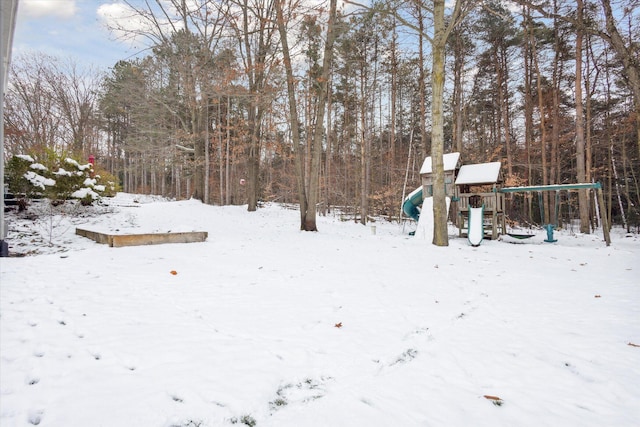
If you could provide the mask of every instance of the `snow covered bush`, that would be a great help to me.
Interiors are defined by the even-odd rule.
[[[100,196],[107,197],[112,197],[116,195],[116,193],[122,190],[118,178],[108,172],[104,169],[98,166],[94,166],[95,174],[95,178],[99,184],[103,189]]]
[[[79,199],[83,205],[87,205],[100,198],[100,193],[105,192],[105,186],[99,183],[90,163],[82,164],[70,157],[57,155],[50,152],[45,157],[47,158],[41,162],[29,155],[17,155],[12,157],[7,164],[6,171],[6,178],[10,191],[20,197],[28,198],[41,197],[49,198],[53,204],[60,204],[69,199]]]
[[[41,175],[42,168],[47,169],[42,165],[36,162],[32,157],[27,155],[15,155],[6,164],[5,171],[6,175],[5,179],[10,191],[18,197],[22,197],[31,198],[41,193],[46,188],[45,183],[50,184],[52,183]]]

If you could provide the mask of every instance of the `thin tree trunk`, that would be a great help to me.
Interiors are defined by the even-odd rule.
[[[576,107],[576,157],[577,181],[580,183],[585,182],[586,178],[585,157],[584,128],[584,124],[582,92],[582,52],[583,32],[582,28],[583,22],[583,0],[577,0],[577,17],[578,25],[576,37],[576,75],[575,79]],[[588,196],[586,188],[578,191],[579,208],[580,216],[580,229],[581,233],[590,233]]]
[[[368,212],[367,172],[367,159],[369,155],[367,148],[366,137],[366,130],[365,93],[364,76],[361,76],[361,94],[362,98],[360,104],[361,109],[360,114],[360,181],[361,192],[360,195],[360,215],[361,217],[360,222],[364,225],[366,225]]]
[[[527,161],[527,185],[533,185],[532,178],[532,159],[531,152],[533,136],[533,113],[532,82],[532,74],[531,70],[532,56],[532,26],[529,9],[523,5],[523,14],[526,21],[526,32],[527,36],[523,39],[524,69],[525,80],[524,95],[525,129],[525,145]],[[528,218],[531,222],[533,213],[532,197],[525,197],[526,199]]]
[[[462,76],[464,64],[464,41],[462,31],[457,30],[455,35],[454,54],[454,71],[453,102],[453,145],[458,153],[462,153],[462,140],[463,126],[462,103],[462,95],[463,91],[462,84]]]
[[[424,33],[424,19],[422,15],[422,7],[418,6],[419,32],[420,35],[419,40],[419,50],[418,54],[419,60],[419,80],[418,84],[419,88],[420,116],[420,132],[421,140],[420,138],[421,149],[417,151],[419,157],[425,157],[428,151],[427,146],[426,117],[426,93],[425,70],[425,64],[423,40],[422,34]],[[444,27],[441,31],[444,32]],[[435,63],[435,58],[433,60]]]
[[[218,147],[219,169],[219,186],[220,206],[224,205],[224,163],[222,133],[222,128],[221,103],[221,99],[222,98],[218,97],[218,101],[217,128],[216,126],[218,137]]]
[[[390,106],[391,110],[390,115],[390,132],[389,136],[390,140],[390,149],[388,167],[389,183],[392,183],[393,169],[395,167],[396,149],[396,114],[398,85],[397,80],[398,67],[397,66],[397,36],[395,22],[395,14],[394,17],[394,21],[391,50],[391,83]]]
[[[591,62],[594,58],[591,43],[592,34],[586,33],[586,44],[587,56],[585,77],[585,91],[586,95],[585,104],[585,174],[585,182],[592,182],[593,159],[592,146],[592,97],[593,97],[590,78],[591,74]],[[596,229],[595,219],[595,194],[588,192],[590,211],[589,213],[590,223],[593,229]]]
[[[231,139],[230,114],[231,101],[230,97],[227,97],[226,129],[226,145],[225,168],[225,173],[226,195],[226,203],[227,205],[231,204],[231,155],[230,151]]]
[[[542,78],[539,65],[538,54],[536,47],[535,38],[532,47],[533,51],[532,53],[537,82],[536,83],[537,88],[538,104],[540,120],[539,126],[540,128],[541,159],[542,175],[542,185],[548,185],[547,155],[546,152],[546,134],[545,111],[544,103],[543,101]],[[543,192],[543,202],[544,206],[542,212],[541,224],[550,222],[549,204],[548,201],[547,192]]]
[[[332,92],[331,88],[332,84],[330,79],[328,86],[327,103],[327,147],[325,164],[326,162],[325,179],[325,213],[330,212],[331,200],[331,189],[332,185],[331,180],[332,175],[331,174],[333,151],[333,125],[332,118],[333,120],[332,109]],[[332,72],[329,77],[332,78]]]
[[[626,230],[628,226],[623,204],[620,190],[619,179],[617,171],[614,150],[613,143],[611,143],[610,146],[611,163],[611,167],[615,184],[616,196],[623,224]]]
[[[507,161],[507,174],[510,178],[513,174],[511,146],[509,112],[508,81],[507,54],[506,49],[503,45],[499,54],[496,51],[496,65],[498,68],[497,79],[498,77],[498,91],[499,107],[501,116],[502,130],[498,130],[499,134],[504,131],[504,137],[505,153]]]

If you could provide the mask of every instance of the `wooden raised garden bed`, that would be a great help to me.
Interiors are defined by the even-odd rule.
[[[172,243],[183,243],[204,242],[208,236],[208,232],[180,232],[158,233],[132,234],[108,234],[84,229],[76,228],[76,234],[90,239],[102,244],[107,244],[111,247],[118,247],[163,244]]]

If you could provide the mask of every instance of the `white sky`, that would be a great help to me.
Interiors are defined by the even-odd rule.
[[[64,19],[72,17],[77,11],[76,3],[75,0],[22,0],[19,5],[24,16],[28,18],[40,18],[48,16],[58,17]]]

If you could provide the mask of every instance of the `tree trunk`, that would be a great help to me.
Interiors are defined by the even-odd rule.
[[[549,175],[548,184],[556,184],[560,178],[558,155],[558,150],[560,135],[560,100],[561,84],[563,72],[563,62],[560,41],[559,20],[554,18],[553,22],[554,40],[554,54],[552,76],[552,83],[551,87],[552,91],[551,124],[551,132],[550,141],[551,149],[548,172]],[[560,197],[551,197],[550,193],[545,192],[542,197],[545,198],[545,207],[548,207],[548,223],[555,224],[561,228],[560,219],[555,215],[551,219],[551,212],[559,212],[559,206],[556,205],[560,202]],[[556,0],[554,0],[554,12],[557,13],[558,8]]]
[[[457,152],[462,153],[463,116],[462,111],[462,95],[463,91],[462,82],[462,76],[464,69],[464,41],[462,31],[456,29],[454,44],[454,62],[453,71],[454,75],[453,96],[453,146]]]
[[[305,192],[304,154],[300,142],[300,133],[298,123],[298,114],[295,90],[295,80],[287,38],[287,33],[283,10],[284,0],[275,0],[278,30],[280,34],[284,65],[287,78],[287,89],[296,175],[297,186],[300,203],[300,210],[301,230],[308,231],[317,231],[316,218],[316,205],[318,197],[322,148],[322,139],[324,135],[324,120],[331,63],[333,58],[333,47],[335,39],[334,27],[336,18],[336,9],[337,0],[330,0],[330,13],[327,30],[322,69],[317,86],[317,104],[316,119],[313,132],[312,160],[308,178],[309,184],[309,191]]]
[[[327,96],[327,141],[326,145],[327,147],[325,165],[325,202],[324,204],[325,214],[330,211],[332,201],[331,196],[332,183],[331,182],[332,174],[333,141],[332,134],[333,136],[332,111],[332,101],[331,90],[329,90]],[[329,89],[331,86],[331,80],[329,83]],[[331,74],[329,78],[333,78]]]
[[[576,108],[576,164],[577,180],[580,184],[586,181],[585,154],[584,125],[582,91],[582,53],[583,31],[582,27],[583,23],[583,0],[577,0],[577,17],[578,25],[576,37],[576,69],[575,86]],[[578,193],[580,220],[580,229],[581,233],[590,233],[589,212],[589,197],[586,189],[580,189]]]
[[[545,111],[545,107],[543,99],[542,80],[542,76],[540,70],[538,58],[538,53],[536,47],[535,38],[532,47],[533,51],[532,53],[535,71],[536,72],[538,104],[540,119],[539,128],[540,126],[541,162],[542,185],[548,185],[547,155],[546,152],[546,134]],[[550,217],[548,200],[548,196],[547,192],[543,192],[543,196],[542,198],[544,206],[542,210],[542,214],[541,223],[546,223],[550,222]]]
[[[324,120],[326,109],[326,104],[329,87],[330,68],[333,61],[333,48],[335,40],[335,33],[334,28],[337,15],[337,0],[330,0],[330,6],[323,60],[322,71],[317,86],[318,90],[317,99],[317,107],[316,120],[313,131],[314,136],[313,145],[313,155],[311,169],[309,178],[310,186],[307,210],[307,214],[305,220],[305,230],[310,231],[317,231],[316,220],[316,205],[318,200],[320,171],[322,148],[322,141],[324,134]]]
[[[448,246],[447,214],[444,175],[443,153],[444,148],[443,94],[444,88],[446,29],[444,16],[445,4],[444,0],[434,0],[434,34],[432,46],[433,63],[432,70],[432,124],[431,149],[433,180],[433,204],[434,226],[433,244],[437,246]]]
[[[204,166],[205,151],[204,136],[202,135],[203,109],[198,107],[198,101],[196,100],[194,95],[191,99],[191,120],[192,124],[191,135],[194,141],[194,155],[193,164],[195,169],[194,178],[194,187],[192,197],[197,200],[204,201],[204,183],[205,179]]]
[[[390,144],[389,161],[387,166],[389,175],[388,182],[392,184],[393,171],[395,166],[396,150],[396,115],[398,88],[398,76],[397,43],[397,38],[395,16],[394,21],[391,51],[391,65],[390,110],[390,133],[389,131]]]
[[[590,78],[591,74],[591,62],[595,60],[593,54],[591,46],[592,35],[586,32],[586,62],[585,83],[584,88],[586,93],[585,104],[585,177],[585,182],[592,182],[593,163],[592,138],[592,130],[593,126],[592,115],[592,99],[593,95],[592,91]],[[590,205],[589,216],[590,224],[593,229],[596,229],[594,208],[596,205],[594,192],[589,192],[589,207]]]
[[[368,75],[367,70],[368,65],[365,59],[360,66],[360,133],[360,216],[360,220],[361,224],[366,225],[368,216],[368,201],[369,191],[368,168],[371,153],[368,145],[368,128],[367,120],[368,105],[367,101],[368,97],[367,80]],[[362,45],[362,56],[367,59],[366,41]]]
[[[498,96],[499,104],[498,106],[501,117],[500,117],[503,130],[498,129],[498,135],[502,132],[504,132],[504,136],[505,154],[507,162],[507,176],[511,177],[513,175],[511,142],[509,112],[508,68],[507,61],[507,52],[505,47],[503,44],[499,49],[499,55],[498,53],[498,49],[496,49],[496,60],[498,87]]]
[[[426,98],[425,65],[423,41],[422,35],[424,32],[424,19],[422,15],[422,8],[418,6],[419,32],[420,35],[419,40],[419,50],[418,54],[419,60],[419,91],[420,113],[420,139],[421,149],[417,150],[418,158],[425,158],[428,151],[427,146],[426,117]],[[444,28],[442,30],[444,33]]]
[[[287,90],[291,131],[291,137],[293,146],[294,164],[300,209],[300,230],[313,231],[311,230],[306,230],[307,202],[307,195],[305,190],[304,155],[301,145],[297,103],[295,88],[295,76],[294,76],[287,36],[286,26],[283,14],[283,4],[285,0],[276,0],[275,4],[276,8],[277,23],[283,51],[283,59],[287,80]]]
[[[525,18],[526,26],[526,36],[523,40],[524,70],[524,102],[525,124],[525,144],[527,163],[527,185],[533,185],[532,172],[532,159],[531,152],[533,137],[533,112],[534,108],[532,94],[532,36],[532,24],[529,9],[523,5],[523,14]],[[526,197],[528,219],[531,221],[533,212],[532,201],[531,197]]]

